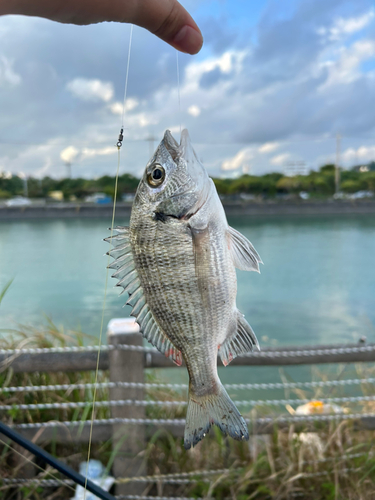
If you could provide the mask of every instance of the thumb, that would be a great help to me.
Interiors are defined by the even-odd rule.
[[[202,46],[203,42],[203,37],[197,25],[191,16],[177,0],[139,0],[134,2],[131,16],[126,15],[126,21],[145,28],[180,51],[192,54],[198,53]]]

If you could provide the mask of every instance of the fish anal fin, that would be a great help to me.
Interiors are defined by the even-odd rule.
[[[260,350],[258,342],[254,332],[245,319],[243,314],[237,310],[236,312],[237,328],[235,332],[230,334],[221,345],[219,349],[219,354],[224,366],[226,366],[236,357],[241,354],[245,354],[254,350],[254,348]]]
[[[227,231],[228,245],[231,256],[235,267],[241,270],[260,272],[258,264],[263,263],[258,253],[248,239],[235,229],[229,226]]]

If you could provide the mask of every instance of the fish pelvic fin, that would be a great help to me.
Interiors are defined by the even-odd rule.
[[[240,441],[249,439],[249,435],[247,425],[244,419],[220,382],[219,388],[217,393],[198,396],[190,389],[184,437],[184,445],[185,449],[189,449],[195,445],[204,438],[213,424],[217,425],[224,434]]]
[[[255,334],[251,327],[247,322],[243,314],[238,310],[236,311],[237,327],[235,332],[229,335],[220,347],[219,352],[220,357],[224,366],[227,366],[233,359],[239,355],[251,352],[255,349],[260,350],[259,344]]]

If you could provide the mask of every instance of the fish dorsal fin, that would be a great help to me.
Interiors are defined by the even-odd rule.
[[[225,367],[236,357],[241,354],[244,354],[253,351],[254,347],[260,350],[256,336],[251,327],[244,318],[244,315],[237,310],[236,312],[237,328],[235,332],[229,335],[219,349],[219,355]]]
[[[131,315],[135,317],[140,327],[140,331],[145,338],[162,353],[172,360],[179,366],[182,364],[182,357],[181,353],[172,343],[160,328],[147,304],[138,274],[135,265],[129,235],[129,228],[118,226],[114,228],[117,233],[104,240],[115,246],[106,253],[115,259],[107,268],[116,269],[112,277],[119,279],[117,285],[121,287],[128,293],[129,297],[127,304],[132,306],[132,310]]]
[[[260,272],[259,267],[259,263],[263,263],[258,253],[248,239],[235,229],[229,226],[228,229],[227,234],[230,252],[235,267],[241,270]]]

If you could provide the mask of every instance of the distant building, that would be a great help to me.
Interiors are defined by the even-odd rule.
[[[64,197],[63,191],[51,191],[48,193],[48,197],[56,201],[63,201]]]
[[[95,193],[95,194],[88,196],[85,198],[85,202],[89,202],[99,204],[108,204],[112,202],[112,198],[104,193]]]

